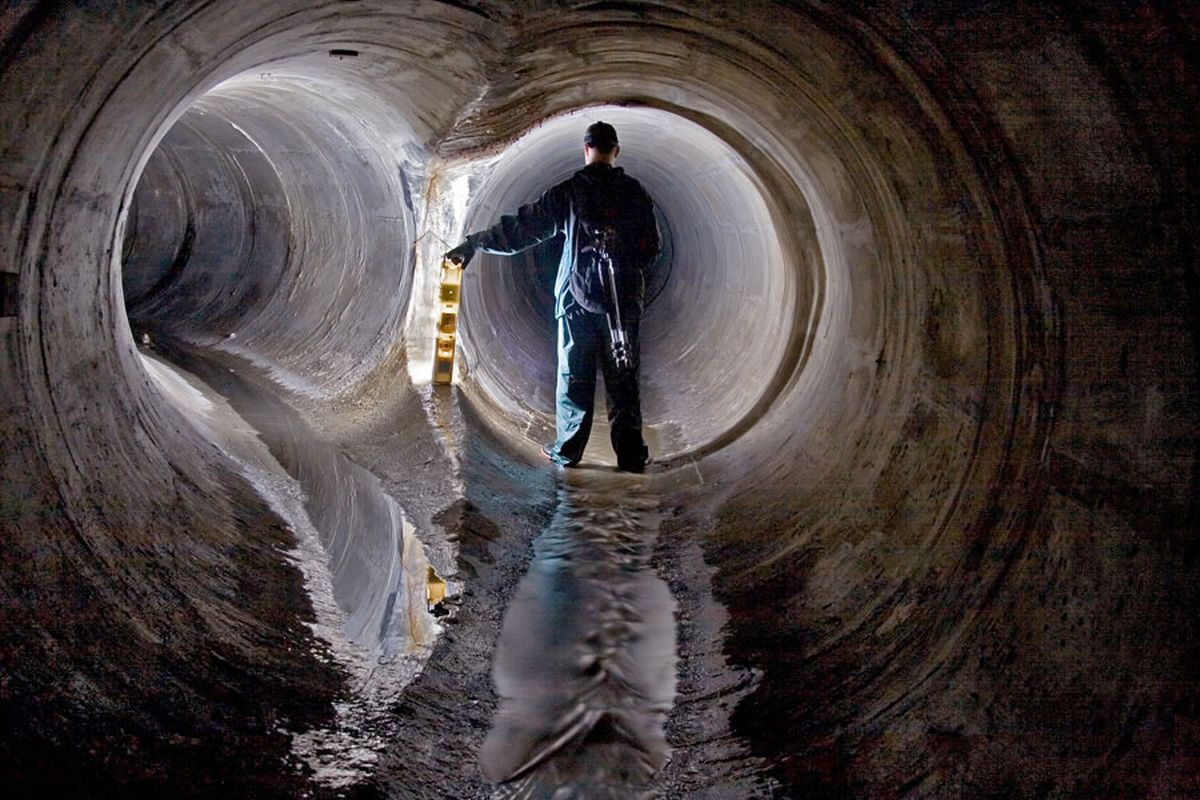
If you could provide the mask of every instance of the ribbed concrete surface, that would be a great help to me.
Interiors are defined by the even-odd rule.
[[[1197,322],[1194,14],[1186,9],[1095,10],[737,4],[272,3],[259,7],[220,1],[92,7],[30,2],[4,12],[0,115],[0,264],[17,275],[16,316],[1,318],[4,393],[3,760],[20,785],[291,797],[314,788],[308,770],[334,765],[348,723],[333,698],[375,698],[331,639],[310,563],[295,555],[303,527],[251,479],[235,448],[170,400],[135,348],[143,333],[168,356],[255,377],[249,397],[282,395],[316,438],[370,471],[411,516],[433,562],[464,590],[463,611],[404,695],[379,700],[392,748],[347,770],[389,796],[471,796],[488,791],[475,765],[494,703],[487,664],[534,533],[553,518],[555,478],[532,465],[534,444],[546,427],[551,359],[536,259],[473,263],[464,300],[464,383],[448,396],[409,386],[405,367],[439,234],[484,223],[568,173],[579,159],[577,134],[594,113],[611,117],[626,138],[622,162],[652,190],[671,233],[670,275],[647,319],[647,419],[665,463],[645,480],[670,514],[657,534],[656,564],[676,597],[679,681],[661,782],[665,795],[823,797],[1174,797],[1197,791]],[[465,197],[446,186],[469,174]]]

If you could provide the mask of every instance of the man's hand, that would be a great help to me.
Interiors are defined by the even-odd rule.
[[[444,258],[454,263],[464,269],[476,253],[476,245],[469,236],[463,243],[444,254]]]

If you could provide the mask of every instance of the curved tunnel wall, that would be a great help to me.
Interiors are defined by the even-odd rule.
[[[380,138],[390,120],[363,120],[374,108],[348,103],[318,81],[301,81],[275,71],[225,83],[204,95],[171,127],[150,158],[131,201],[121,268],[126,307],[134,325],[155,326],[207,343],[226,340],[223,346],[270,365],[291,386],[319,393],[360,380],[388,356],[405,314],[412,273],[413,211],[403,171]]]
[[[33,698],[54,698],[66,720],[100,707],[76,687],[36,674],[51,650],[67,652],[76,673],[95,676],[94,695],[129,702],[136,647],[169,628],[186,632],[174,638],[178,664],[213,642],[237,642],[232,657],[245,674],[282,651],[259,649],[252,634],[268,608],[236,609],[215,583],[255,501],[163,400],[138,362],[124,323],[116,266],[122,210],[139,174],[177,193],[159,218],[135,200],[130,254],[131,317],[175,326],[201,341],[220,340],[235,328],[252,353],[295,376],[297,386],[344,387],[370,372],[352,360],[393,345],[407,280],[362,254],[356,242],[400,251],[412,240],[345,226],[352,201],[297,179],[329,152],[360,176],[361,209],[397,211],[407,185],[421,214],[419,190],[436,146],[444,159],[493,154],[542,119],[605,99],[683,115],[715,135],[748,167],[775,222],[784,266],[763,279],[794,281],[797,313],[784,351],[792,368],[771,370],[762,392],[699,470],[718,481],[704,493],[723,506],[708,543],[717,589],[729,603],[732,641],[746,664],[764,671],[752,704],[778,735],[741,720],[739,730],[754,736],[758,754],[796,756],[779,770],[789,781],[814,790],[858,780],[864,793],[922,778],[906,752],[986,787],[1038,784],[1058,767],[1125,780],[1136,796],[1180,769],[1155,726],[1190,696],[1183,656],[1194,649],[1195,264],[1186,214],[1170,197],[1191,191],[1184,119],[1196,83],[1168,87],[1132,68],[1121,54],[1120,23],[1099,11],[1099,22],[1066,14],[1012,18],[1002,9],[858,15],[815,6],[728,18],[706,7],[516,17],[502,4],[479,8],[361,4],[335,14],[326,7],[273,6],[229,14],[232,4],[128,5],[106,16],[49,5],[13,18],[0,99],[4,109],[6,262],[19,272],[19,315],[2,321],[12,401],[3,433],[15,677]],[[289,198],[287,292],[254,296],[279,262],[237,272],[237,291],[172,291],[202,280],[203,269],[161,283],[188,229],[168,208],[246,217],[244,161],[257,192]],[[169,131],[178,118],[199,137],[207,125],[187,116],[212,103],[213,116],[235,121],[264,155],[299,147],[276,184],[252,149],[226,129],[210,131],[199,158],[230,195],[217,204],[195,194],[154,155],[188,157]],[[95,634],[71,615],[47,620],[30,599],[84,590],[94,606],[129,620],[108,637],[125,644],[105,655],[86,645]],[[286,61],[285,86],[317,82],[351,116],[326,119],[318,98],[281,105],[271,88],[219,81],[244,74],[259,80]],[[1069,754],[1049,752],[1044,733],[1086,719],[1085,705],[1104,709],[1089,743],[1071,744]],[[1018,698],[1016,686],[1039,680],[1040,696],[1065,705],[1067,723],[1057,723]],[[1071,682],[1102,663],[1115,678],[1080,693]],[[196,224],[190,260],[197,268],[217,241]],[[357,66],[331,62],[325,51],[350,41],[363,55]],[[204,666],[180,667],[180,682],[202,694]],[[180,623],[166,610],[183,598],[196,613]],[[767,635],[754,624],[766,615],[789,619]],[[24,707],[32,730],[52,703]],[[257,263],[258,246],[235,248],[242,265]],[[1160,766],[1149,778],[1130,764],[1142,758]],[[321,244],[354,256],[332,265]],[[856,777],[820,773],[832,759]],[[323,143],[318,149],[296,145],[306,130]],[[1123,574],[1159,576],[1129,589]],[[352,142],[370,144],[360,172]],[[477,358],[487,351],[473,326],[469,338]],[[146,576],[170,567],[169,583]]]

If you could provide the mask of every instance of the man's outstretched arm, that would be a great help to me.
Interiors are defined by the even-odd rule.
[[[490,228],[468,235],[462,244],[445,254],[446,258],[465,267],[478,250],[503,255],[512,255],[546,240],[557,234],[560,230],[566,215],[565,191],[561,185],[549,190],[533,203],[522,206],[515,214],[502,216],[500,221]]]

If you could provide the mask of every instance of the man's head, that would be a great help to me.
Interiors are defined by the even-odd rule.
[[[613,126],[603,121],[597,121],[587,128],[584,138],[584,145],[585,163],[590,164],[596,162],[613,163],[620,149],[617,134]]]

